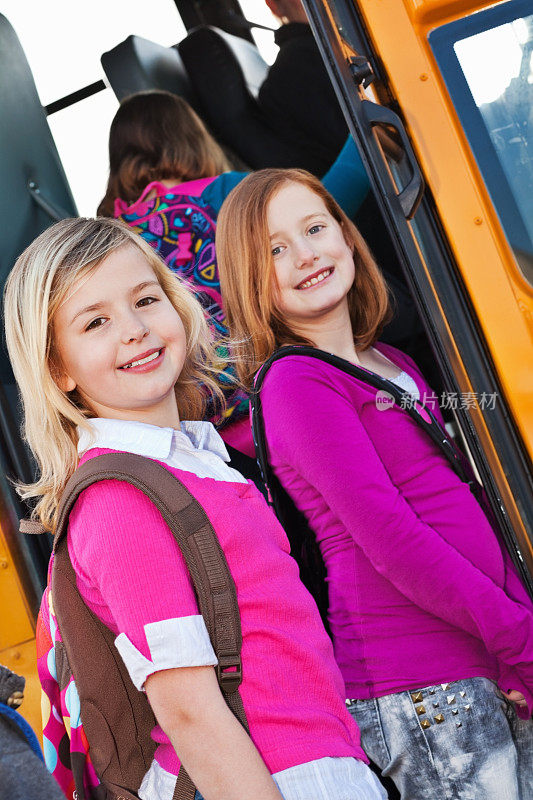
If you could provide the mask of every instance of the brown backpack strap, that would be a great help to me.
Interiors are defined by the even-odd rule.
[[[31,519],[27,518],[23,518],[19,520],[19,531],[24,534],[35,535],[40,535],[49,531],[45,528],[42,524],[36,520]]]
[[[103,480],[122,480],[138,488],[155,504],[175,538],[187,564],[194,586],[200,611],[203,617],[218,661],[217,677],[227,704],[248,733],[249,731],[243,705],[238,689],[242,681],[242,667],[241,660],[242,634],[235,585],[217,536],[203,508],[182,483],[160,464],[148,458],[128,453],[109,453],[92,458],[80,466],[65,486],[60,506],[53,547],[56,558],[62,550],[68,554],[68,549],[60,544],[65,541],[69,514],[80,493],[95,482]],[[194,796],[194,788],[184,770],[180,770],[175,795],[176,800],[188,800]],[[57,614],[58,598],[54,597]],[[61,631],[62,622],[59,614],[59,626]]]
[[[87,793],[83,774],[85,763],[81,753],[71,752],[70,759],[78,800],[111,800],[119,797],[125,800],[134,800],[141,782],[153,759],[156,746],[149,735],[156,721],[145,694],[136,689],[114,643],[116,636],[85,604],[77,587],[76,576],[68,553],[67,538],[63,537],[55,552],[51,580],[54,611],[63,641],[55,641],[55,663],[58,684],[61,690],[66,689],[73,674],[80,699],[83,728],[89,742],[91,760],[102,783],[96,792]]]

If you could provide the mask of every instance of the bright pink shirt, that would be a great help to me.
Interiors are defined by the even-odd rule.
[[[251,736],[271,773],[328,756],[346,756],[366,760],[360,747],[358,729],[344,706],[344,684],[313,601],[298,579],[298,567],[290,555],[287,537],[253,484],[201,478],[194,473],[166,466],[201,503],[216,531],[236,585],[241,616],[243,681],[240,689],[250,728]],[[155,659],[147,638],[147,625],[199,615],[189,575],[178,547],[156,508],[139,490],[117,480],[97,483],[81,494],[72,513],[68,533],[69,550],[84,601],[115,633],[125,635],[141,659]],[[155,758],[164,769],[176,775],[180,763],[166,735],[157,727],[152,735],[159,744]],[[173,647],[179,662],[180,642],[162,642],[165,648]],[[92,449],[82,460],[110,450]]]
[[[326,363],[296,355],[275,362],[266,377],[261,394],[270,461],[274,471],[316,534],[327,568],[330,603],[330,622],[336,657],[341,668],[349,697],[368,698],[437,683],[478,676],[496,680],[503,690],[521,690],[533,710],[533,605],[476,499],[426,433],[400,407],[378,410],[375,400],[376,390]],[[422,398],[432,393],[410,358],[394,349],[381,344],[380,350],[415,380]]]

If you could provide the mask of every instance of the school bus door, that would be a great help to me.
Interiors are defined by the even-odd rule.
[[[387,226],[434,349],[447,392],[458,401],[455,413],[514,559],[533,592],[533,524],[531,458],[533,454],[533,305],[531,227],[527,228],[525,190],[508,185],[511,179],[500,170],[496,181],[485,172],[483,155],[477,150],[460,103],[468,89],[459,97],[452,95],[461,70],[450,71],[442,52],[452,60],[459,40],[472,39],[479,33],[521,20],[522,62],[530,54],[533,28],[529,0],[511,0],[492,5],[477,0],[408,0],[385,2],[370,0],[304,0],[313,30],[367,169]],[[399,165],[385,155],[374,132],[378,125],[395,134],[405,154]],[[531,132],[520,156],[531,174],[533,140]],[[515,189],[514,207],[520,215],[505,214],[505,202]],[[496,194],[506,183],[502,201]],[[525,81],[532,76],[529,59]],[[505,49],[496,56],[505,61]],[[528,115],[533,107],[530,96]]]

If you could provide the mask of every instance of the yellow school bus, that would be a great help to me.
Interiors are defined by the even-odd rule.
[[[484,485],[511,554],[528,588],[533,591],[533,485],[531,471],[533,434],[533,15],[530,0],[341,0],[303,0],[307,16],[337,96],[366,167],[377,206],[375,225],[387,231],[430,343],[450,415]],[[103,92],[125,93],[152,87],[182,91],[184,82],[174,81],[175,52],[131,35],[121,44],[123,56],[132,58],[132,69],[123,69],[115,85],[109,74],[36,112],[37,96],[24,97],[12,64],[22,51],[7,20],[1,18],[0,58],[4,47],[12,67],[0,69],[0,91],[7,128],[0,153],[2,220],[12,219],[13,192],[23,195],[16,222],[5,225],[0,244],[1,282],[24,246],[54,219],[77,212],[45,117]],[[31,479],[32,464],[19,437],[16,394],[8,366],[3,363],[0,382],[0,662],[28,678],[27,698],[22,710],[36,730],[39,726],[34,636],[38,600],[45,581],[50,541],[24,539],[17,533],[17,517],[25,513],[10,484],[10,478]],[[237,0],[174,0],[186,35],[205,25],[220,30],[239,61],[239,38],[252,50],[254,23],[246,21]],[[35,171],[30,160],[39,147],[53,159],[55,169]],[[33,103],[34,124],[17,117],[26,101]],[[153,69],[138,69],[140,49]],[[22,136],[25,142],[24,158],[13,154]],[[23,71],[27,86],[32,77],[27,64]],[[240,63],[246,79],[247,60]]]

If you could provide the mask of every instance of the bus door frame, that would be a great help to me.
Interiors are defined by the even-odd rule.
[[[420,195],[416,190],[422,175],[402,121],[388,106],[376,104],[366,98],[361,89],[374,77],[380,78],[377,94],[381,102],[391,102],[379,57],[371,47],[355,2],[350,0],[302,0],[313,32],[349,127],[369,176],[371,185],[435,355],[446,391],[453,393],[470,390],[476,393],[496,394],[500,402],[488,412],[470,413],[468,409],[458,408],[455,414],[512,558],[533,597],[533,513],[531,506],[533,483],[527,451],[505,403],[505,397],[494,366],[428,187]],[[395,130],[404,147],[408,164],[406,186],[414,182],[410,193],[397,192],[398,175],[392,173],[373,130],[374,125],[385,125]]]

